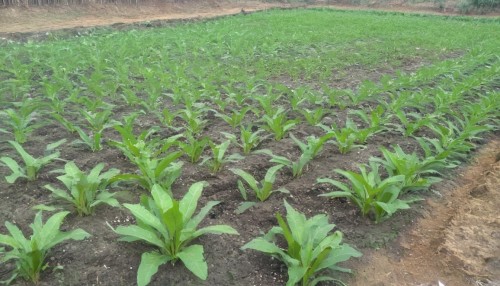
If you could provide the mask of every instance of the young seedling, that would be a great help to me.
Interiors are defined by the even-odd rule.
[[[287,120],[287,113],[280,107],[274,114],[273,116],[265,115],[264,114],[263,119],[266,124],[265,129],[274,134],[274,138],[277,142],[284,138],[285,134],[295,126],[299,122],[296,120]]]
[[[345,197],[351,200],[360,209],[363,216],[373,214],[375,222],[379,222],[383,219],[388,217],[400,209],[409,209],[408,201],[398,199],[400,193],[404,186],[405,176],[403,175],[392,176],[383,180],[379,173],[379,165],[374,162],[370,162],[370,170],[368,173],[365,166],[359,166],[361,173],[336,169],[335,172],[347,178],[352,183],[350,187],[339,181],[327,178],[318,179],[317,183],[328,183],[336,187],[341,190],[319,195],[334,198]]]
[[[294,178],[302,175],[304,169],[307,165],[313,158],[313,149],[308,149],[303,152],[297,161],[293,161],[287,158],[282,156],[274,155],[271,150],[265,149],[255,151],[255,154],[264,154],[272,157],[270,161],[271,162],[283,165],[288,167],[292,170],[292,174]]]
[[[431,156],[421,160],[417,157],[416,153],[406,154],[399,145],[395,145],[393,153],[385,148],[381,147],[380,149],[383,155],[384,159],[374,157],[369,160],[380,163],[384,166],[390,177],[399,175],[403,175],[405,178],[403,189],[403,191],[426,189],[435,183],[442,180],[435,175],[440,175],[439,171],[447,166],[444,159],[437,159]]]
[[[272,193],[277,191],[284,192],[289,192],[282,188],[277,190],[273,190],[273,185],[276,178],[276,173],[285,165],[277,165],[270,168],[267,172],[264,179],[260,183],[250,174],[240,169],[231,169],[231,173],[232,172],[237,175],[246,182],[246,183],[255,194],[256,197],[261,201],[265,201]],[[238,179],[238,188],[244,200],[247,200],[247,191],[242,181]]]
[[[158,250],[143,253],[137,273],[137,285],[142,286],[147,285],[150,281],[152,276],[158,271],[158,267],[168,262],[175,263],[180,259],[189,271],[204,281],[208,275],[208,268],[203,254],[204,250],[202,245],[190,244],[194,239],[206,234],[227,234],[238,235],[238,231],[227,225],[213,225],[198,229],[199,224],[215,205],[219,203],[212,201],[202,208],[198,214],[194,215],[200,197],[203,189],[204,182],[199,182],[192,185],[184,197],[179,201],[174,199],[163,189],[158,185],[154,185],[151,191],[152,197],[142,196],[140,204],[123,204],[136,219],[137,225],[119,226],[113,231],[122,236],[120,240],[129,242],[141,241],[156,247]]]
[[[430,126],[434,122],[434,118],[429,115],[422,116],[417,113],[412,112],[406,113],[402,110],[395,111],[395,116],[398,118],[401,124],[395,124],[389,123],[388,125],[394,126],[395,130],[400,132],[406,137],[414,135],[416,131],[425,126]]]
[[[382,105],[378,105],[375,109],[371,110],[370,115],[366,114],[364,110],[355,110],[348,113],[352,114],[357,116],[367,124],[369,129],[373,132],[373,134],[383,131],[389,119],[389,117],[384,115],[385,111]]]
[[[232,143],[237,145],[242,148],[244,154],[246,155],[259,146],[261,142],[262,142],[270,136],[261,136],[260,134],[265,131],[259,129],[254,132],[252,126],[245,127],[240,125],[240,141],[238,142],[235,135],[230,133],[220,132],[229,139]]]
[[[328,133],[318,138],[317,137],[313,135],[306,138],[306,143],[304,143],[298,139],[292,134],[289,135],[292,139],[297,145],[301,149],[302,153],[310,153],[313,159],[314,158],[315,158],[323,148],[324,144],[335,135],[333,133]]]
[[[37,115],[37,111],[42,107],[41,103],[34,102],[34,100],[25,100],[21,103],[16,103],[17,108],[11,108],[0,111],[0,117],[5,117],[4,123],[10,127],[11,131],[4,129],[0,128],[0,133],[12,133],[14,136],[14,140],[20,144],[24,144],[28,140],[28,136],[35,130],[43,125],[42,123],[34,123]]]
[[[61,114],[57,113],[52,113],[51,116],[69,132],[72,133],[77,132],[77,128],[71,121],[66,118]]]
[[[310,110],[306,108],[304,109],[300,109],[299,111],[303,116],[308,123],[309,125],[314,126],[320,123],[323,118],[327,115],[327,113],[324,108],[320,107],[317,108],[313,110]]]
[[[351,270],[338,267],[337,263],[343,262],[353,257],[361,257],[362,254],[347,244],[341,243],[343,234],[339,231],[331,232],[335,227],[335,224],[330,224],[326,215],[320,214],[308,219],[301,213],[297,211],[285,201],[284,203],[287,212],[286,220],[277,212],[276,216],[279,226],[272,228],[266,235],[254,239],[243,246],[242,250],[251,249],[256,250],[267,254],[283,262],[288,267],[288,277],[287,286],[301,285],[303,286],[316,285],[321,281],[331,281],[340,282],[339,280],[332,277],[320,273],[324,270],[333,270],[347,272]],[[283,238],[286,243],[286,248],[282,249],[277,242],[277,235],[284,237]]]
[[[345,154],[349,152],[354,148],[362,148],[362,145],[354,144],[357,142],[361,142],[367,138],[368,134],[363,133],[358,130],[354,122],[348,118],[346,122],[346,126],[343,128],[339,128],[335,123],[330,127],[322,124],[317,125],[329,134],[333,134],[332,138],[336,140],[331,142],[337,146],[340,153]]]
[[[139,169],[140,173],[129,173],[119,174],[110,179],[110,183],[125,181],[136,181],[144,190],[150,190],[154,185],[158,184],[164,189],[172,195],[171,191],[171,187],[175,181],[181,174],[183,162],[175,162],[182,154],[182,152],[176,151],[167,154],[162,158],[143,156],[138,158],[134,162]]]
[[[251,110],[250,107],[245,107],[238,111],[238,110],[233,111],[228,115],[215,111],[215,116],[220,118],[222,119],[226,122],[234,129],[239,125],[240,125],[243,120],[248,112]]]
[[[235,162],[244,158],[241,155],[237,153],[232,154],[226,157],[225,155],[227,150],[229,147],[231,142],[228,140],[220,144],[216,144],[211,141],[208,142],[212,152],[212,157],[207,157],[203,160],[201,164],[208,164],[214,174],[220,171],[224,165],[230,162]]]
[[[12,158],[6,156],[0,157],[0,161],[12,171],[11,175],[5,177],[8,183],[13,184],[19,178],[24,178],[30,181],[34,181],[42,167],[46,165],[55,160],[59,160],[60,151],[53,151],[62,144],[66,142],[66,138],[53,143],[46,146],[45,153],[46,154],[44,157],[36,158],[26,152],[22,146],[18,143],[14,141],[8,141],[15,149],[20,156],[24,163],[24,166],[20,166],[19,163]]]
[[[0,256],[0,264],[6,263],[12,260],[15,262],[15,268],[10,278],[6,281],[1,282],[9,284],[18,277],[28,280],[37,285],[40,278],[40,273],[48,267],[46,260],[52,248],[57,245],[67,240],[83,240],[91,235],[81,229],[77,229],[65,232],[60,231],[61,224],[69,212],[60,212],[53,215],[47,220],[45,224],[42,221],[42,213],[41,211],[36,214],[34,221],[30,226],[33,232],[28,240],[19,228],[15,225],[9,222],[5,222],[5,226],[10,234],[5,235],[0,233],[0,245],[6,245],[9,249]]]
[[[194,135],[196,135],[200,133],[204,128],[208,122],[207,120],[203,119],[202,120],[204,112],[205,114],[205,109],[203,108],[197,109],[185,108],[187,109],[180,110],[177,116],[184,120],[186,124],[185,129],[190,133]]]
[[[115,126],[121,123],[111,119],[110,118],[112,111],[111,109],[107,109],[98,112],[82,111],[81,113],[87,121],[89,126],[88,132],[85,132],[82,128],[78,126],[74,126],[74,128],[81,138],[76,140],[73,142],[83,144],[89,147],[93,152],[97,151],[102,150],[102,146],[101,141],[104,130]]]
[[[179,147],[182,151],[189,159],[191,163],[196,163],[200,160],[201,156],[206,148],[208,147],[209,141],[207,138],[197,139],[192,135],[189,134],[185,137],[187,138],[187,142],[178,141],[178,143],[177,143]]]
[[[79,216],[84,216],[92,214],[97,205],[104,203],[114,207],[120,206],[118,202],[114,197],[114,194],[110,193],[106,190],[110,179],[119,174],[119,169],[111,169],[101,174],[101,172],[104,168],[104,163],[99,163],[87,174],[79,169],[72,160],[65,165],[64,170],[54,170],[53,172],[64,173],[56,178],[63,183],[67,190],[55,188],[50,185],[45,186],[57,199],[61,199],[67,202],[75,209]]]

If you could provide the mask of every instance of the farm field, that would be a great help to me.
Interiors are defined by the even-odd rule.
[[[500,20],[412,15],[384,12],[340,11],[325,9],[301,9],[284,11],[275,10],[200,21],[172,23],[160,28],[144,23],[118,32],[110,28],[92,29],[80,35],[22,43],[0,42],[0,233],[5,235],[14,228],[7,221],[17,225],[27,237],[38,210],[43,209],[43,220],[65,209],[69,211],[60,230],[80,230],[72,239],[55,245],[46,258],[49,266],[40,276],[40,285],[135,285],[143,252],[151,265],[167,261],[159,258],[157,241],[150,236],[163,222],[150,216],[175,218],[173,224],[182,228],[177,211],[192,212],[195,199],[200,194],[197,212],[205,206],[206,216],[198,226],[225,235],[205,234],[188,242],[175,265],[167,262],[151,274],[151,285],[285,285],[290,276],[285,263],[261,252],[241,247],[270,249],[262,240],[247,244],[279,225],[276,213],[282,214],[297,238],[302,226],[298,212],[292,219],[293,208],[308,218],[325,214],[343,235],[342,244],[327,254],[332,262],[353,258],[338,267],[354,265],[362,253],[385,246],[418,217],[423,199],[441,194],[439,186],[456,175],[454,170],[466,163],[479,145],[498,139],[500,96]],[[1,263],[0,280],[8,280],[16,266],[14,259]],[[324,217],[318,217],[302,235],[306,236],[323,227]],[[203,245],[208,272],[207,279],[199,249],[188,245]],[[349,279],[350,275],[324,271],[317,275]],[[4,254],[12,253],[6,237],[0,236]],[[177,240],[194,234],[186,227]],[[140,236],[150,244],[142,243],[131,236]],[[127,232],[129,241],[118,241]],[[275,242],[284,249],[285,239]],[[294,260],[282,258],[291,266]],[[24,284],[19,276],[14,283]],[[52,271],[59,264],[65,268]]]

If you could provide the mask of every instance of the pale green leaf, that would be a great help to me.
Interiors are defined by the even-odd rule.
[[[212,225],[214,226],[210,226],[202,228],[198,230],[193,233],[193,238],[195,238],[205,234],[226,234],[239,235],[239,234],[235,229],[230,226],[226,225]]]
[[[190,271],[202,280],[206,280],[208,273],[208,267],[206,263],[203,255],[204,251],[202,245],[192,245],[183,249],[178,253],[178,257]]]
[[[162,265],[173,259],[166,255],[161,254],[157,252],[147,252],[142,254],[141,258],[141,262],[138,269],[137,276],[137,282],[138,286],[143,286],[148,285],[151,280],[151,277],[158,271],[158,267]]]
[[[140,227],[136,225],[131,225],[127,226],[118,226],[114,231],[118,234],[125,236],[131,237],[135,240],[142,240],[148,243],[156,246],[162,249],[165,247],[164,242],[158,236],[158,234],[150,230]]]
[[[205,182],[198,182],[191,185],[191,186],[180,202],[179,205],[180,212],[183,214],[184,223],[187,223],[191,218],[196,209],[198,201],[201,195]]]

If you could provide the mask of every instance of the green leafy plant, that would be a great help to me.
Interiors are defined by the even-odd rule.
[[[83,144],[89,147],[93,152],[97,151],[102,150],[102,144],[101,144],[103,132],[107,129],[115,126],[120,123],[110,118],[112,111],[111,109],[106,109],[98,112],[86,111],[81,111],[81,113],[87,121],[89,126],[87,133],[82,128],[78,126],[74,126],[73,129],[75,129],[80,137],[80,139],[75,140],[74,143],[78,143]]]
[[[211,149],[212,153],[212,157],[207,157],[203,160],[201,164],[208,164],[213,172],[215,173],[220,171],[224,165],[230,162],[235,162],[244,158],[241,155],[237,153],[232,154],[228,156],[225,156],[226,152],[229,147],[231,142],[228,139],[220,144],[216,144],[209,140],[209,145]]]
[[[20,103],[14,103],[16,106],[16,108],[10,108],[0,111],[0,116],[5,118],[4,123],[8,126],[10,126],[11,131],[4,129],[0,128],[0,132],[5,133],[12,133],[16,142],[20,144],[24,144],[27,140],[29,135],[35,130],[43,125],[42,123],[35,123],[37,112],[41,107],[41,103],[37,102],[33,100],[25,100]]]
[[[263,117],[264,122],[267,124],[264,128],[273,133],[276,141],[279,141],[284,138],[285,134],[295,126],[299,122],[296,120],[287,120],[287,114],[281,107],[276,111],[275,111],[273,116],[265,115]]]
[[[212,201],[202,208],[198,214],[194,215],[200,197],[203,189],[203,182],[199,182],[192,185],[184,197],[179,201],[174,199],[163,189],[158,185],[154,185],[151,191],[152,197],[142,196],[140,204],[123,204],[136,218],[137,225],[118,226],[114,231],[123,237],[119,240],[130,242],[139,241],[155,246],[158,250],[143,253],[137,274],[137,282],[139,286],[147,285],[150,281],[152,276],[158,271],[158,267],[168,262],[175,263],[179,260],[195,275],[204,281],[208,276],[207,265],[203,254],[204,250],[202,245],[190,244],[191,241],[205,234],[230,234],[235,235],[239,233],[231,227],[226,225],[213,225],[198,229],[199,224],[215,205],[219,203]]]
[[[228,115],[221,113],[217,112],[216,111],[215,116],[221,118],[226,122],[234,129],[239,125],[240,125],[246,115],[251,109],[250,107],[246,107],[239,110],[235,110],[230,113],[230,115]]]
[[[332,138],[336,139],[332,143],[337,146],[340,153],[345,154],[349,152],[354,148],[362,148],[363,146],[355,143],[357,142],[361,142],[367,138],[366,135],[360,132],[353,121],[348,118],[346,124],[344,128],[339,128],[335,123],[330,127],[322,124],[318,125],[320,127],[329,134],[333,134]]]
[[[302,175],[304,169],[307,165],[313,158],[313,149],[308,149],[303,152],[297,161],[293,161],[285,157],[273,154],[271,150],[266,149],[262,149],[254,152],[257,154],[263,154],[271,156],[271,162],[283,165],[289,167],[292,171],[293,177],[298,177]]]
[[[49,266],[45,260],[53,247],[67,240],[82,240],[90,236],[88,233],[81,229],[77,229],[65,232],[60,231],[61,224],[69,212],[60,212],[53,215],[44,224],[42,220],[42,213],[41,211],[36,214],[34,221],[30,226],[33,233],[28,240],[19,228],[15,225],[9,222],[4,222],[9,234],[5,235],[0,233],[0,245],[4,245],[11,249],[2,254],[0,251],[0,263],[4,263],[13,260],[15,265],[12,275],[7,281],[2,281],[8,284],[18,277],[28,280],[36,284],[39,282],[41,272]]]
[[[175,181],[181,174],[183,162],[176,162],[177,159],[182,156],[182,152],[178,151],[167,153],[162,157],[152,157],[144,156],[137,158],[134,162],[139,169],[139,173],[127,173],[119,174],[110,179],[110,183],[125,181],[132,181],[136,182],[144,189],[149,190],[156,184],[158,184],[168,192],[171,192],[171,187]]]
[[[372,158],[369,160],[383,164],[390,177],[399,175],[403,175],[405,178],[403,189],[404,191],[413,190],[426,189],[435,183],[441,181],[441,179],[435,175],[439,175],[439,170],[448,167],[444,159],[437,159],[434,157],[430,156],[420,160],[416,153],[406,154],[399,145],[393,147],[394,151],[392,152],[385,148],[381,147],[380,149],[383,155],[384,159],[378,158]]]
[[[338,263],[345,261],[353,257],[359,257],[363,255],[349,245],[342,242],[342,233],[338,231],[330,233],[336,226],[328,222],[328,217],[323,214],[316,215],[311,218],[307,219],[305,215],[297,211],[285,201],[285,207],[287,212],[286,221],[278,212],[276,216],[279,226],[272,228],[266,235],[254,239],[242,247],[243,250],[248,249],[256,250],[270,255],[285,263],[288,269],[288,277],[287,286],[293,286],[299,284],[305,286],[313,286],[322,281],[339,281],[331,276],[321,273],[327,270],[333,270],[347,272],[351,270],[337,266]],[[286,242],[287,247],[284,249],[280,248],[276,242],[276,235],[282,236]]]
[[[404,186],[405,176],[403,175],[392,176],[385,179],[382,179],[379,173],[379,165],[374,162],[370,162],[370,170],[368,173],[365,166],[359,166],[361,173],[336,169],[335,172],[347,178],[350,182],[350,186],[339,181],[327,178],[318,179],[317,183],[327,183],[336,187],[341,190],[319,195],[334,198],[345,197],[351,200],[360,209],[363,216],[373,214],[374,221],[379,222],[384,218],[388,217],[400,209],[409,209],[408,201],[398,199],[400,192]]]
[[[400,132],[406,137],[413,135],[416,131],[425,126],[429,126],[434,122],[434,118],[432,116],[428,115],[421,116],[420,114],[413,112],[406,113],[402,110],[398,110],[394,113],[400,122],[400,124],[391,124],[393,123],[387,124],[393,126],[396,130]]]
[[[294,142],[298,145],[302,152],[303,153],[310,153],[313,159],[314,158],[315,158],[323,148],[323,146],[327,141],[333,137],[334,137],[334,133],[328,133],[318,138],[318,137],[314,136],[314,135],[306,137],[306,143],[304,143],[298,139],[292,134],[290,134],[290,136]]]
[[[20,166],[18,162],[12,158],[6,156],[0,157],[0,161],[12,171],[11,175],[5,177],[8,183],[12,184],[19,178],[25,178],[30,181],[34,181],[42,167],[43,167],[53,161],[59,159],[60,151],[53,151],[62,144],[66,142],[66,138],[53,143],[46,146],[45,152],[45,156],[38,158],[34,157],[25,151],[23,147],[18,143],[14,141],[8,141],[15,149],[20,156],[24,163],[24,166]]]
[[[184,109],[179,111],[177,116],[184,120],[186,126],[185,127],[190,134],[196,135],[200,133],[206,125],[208,121],[206,119],[202,119],[204,114],[206,110],[203,108],[195,109],[189,108]]]
[[[51,115],[53,118],[55,120],[65,128],[68,132],[73,133],[77,131],[77,129],[75,125],[69,120],[61,114],[57,113],[52,113]]]
[[[102,136],[102,132],[98,132],[94,133],[93,131],[89,131],[88,133],[78,126],[74,126],[74,131],[75,129],[80,138],[81,139],[77,139],[72,142],[74,144],[82,144],[88,147],[92,152],[96,152],[97,151],[102,150],[102,146],[101,142]]]
[[[327,113],[324,108],[320,107],[317,108],[313,110],[310,110],[306,108],[304,109],[300,109],[299,111],[303,116],[308,123],[309,124],[313,126],[319,124],[323,118],[327,115]]]
[[[104,163],[99,163],[87,174],[79,169],[72,160],[65,165],[64,170],[55,170],[52,172],[64,173],[56,178],[63,183],[67,190],[55,188],[50,185],[45,186],[56,198],[61,199],[69,203],[77,211],[78,215],[89,215],[93,213],[95,207],[100,204],[104,203],[114,207],[120,206],[118,202],[114,197],[114,193],[109,193],[106,189],[110,179],[119,174],[119,169],[111,169],[103,173],[101,173],[105,166]]]
[[[195,137],[190,134],[186,135],[187,141],[185,142],[180,141],[177,143],[182,152],[189,157],[191,163],[195,163],[199,161],[204,151],[208,146],[209,142],[207,138],[196,139]]]
[[[378,105],[375,109],[371,110],[370,114],[366,114],[364,110],[355,110],[348,113],[357,116],[368,125],[368,129],[373,134],[380,132],[386,129],[385,125],[388,123],[389,117],[385,115],[385,111],[382,105]],[[366,140],[360,140],[363,144]]]
[[[223,132],[221,133],[233,143],[241,147],[245,155],[249,154],[253,150],[259,146],[261,142],[268,138],[268,136],[261,136],[261,133],[265,131],[258,129],[254,132],[252,126],[243,127],[245,126],[240,126],[240,134],[239,141],[237,140],[235,135],[229,133]]]
[[[256,197],[261,201],[267,200],[272,193],[278,191],[283,192],[287,192],[285,189],[281,188],[277,190],[273,190],[273,186],[276,179],[276,174],[284,165],[277,165],[270,168],[267,172],[263,180],[259,182],[250,174],[240,169],[231,169],[231,173],[232,172],[237,175],[246,182],[246,183],[255,194]],[[247,190],[245,186],[241,180],[238,180],[238,188],[244,200],[247,200]]]
[[[154,136],[160,129],[157,127],[152,127],[142,132],[137,137],[134,133],[133,130],[135,117],[127,119],[132,121],[125,122],[125,124],[115,126],[115,130],[117,130],[121,136],[121,141],[110,141],[108,144],[119,149],[131,162],[137,165],[143,160],[146,159],[157,158],[164,152],[165,152],[178,143],[178,139],[182,137],[184,134],[179,134],[163,139]]]

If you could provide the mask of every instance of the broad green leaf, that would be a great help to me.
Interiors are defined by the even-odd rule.
[[[377,202],[376,204],[382,208],[389,216],[396,212],[397,210],[402,209],[408,209],[411,207],[404,201],[400,200],[396,200],[393,202],[389,203]]]
[[[210,233],[211,234],[226,234],[239,235],[239,234],[235,229],[230,226],[226,225],[212,225],[214,226],[210,226],[202,228],[198,230],[193,233],[193,238],[199,237],[199,236]]]
[[[204,251],[202,245],[192,245],[185,248],[177,254],[178,257],[190,271],[202,280],[206,280],[208,273],[208,267],[203,255]]]
[[[164,264],[173,259],[169,256],[155,252],[147,252],[142,254],[141,258],[141,262],[138,269],[137,276],[137,282],[138,286],[144,286],[148,285],[151,280],[152,276],[158,271],[159,266]]]
[[[287,215],[286,216],[288,224],[293,236],[295,241],[299,244],[302,244],[304,236],[304,228],[306,221],[306,216],[301,213],[297,211],[285,201],[285,207],[287,211]]]
[[[353,196],[351,192],[345,192],[335,191],[337,192],[332,192],[324,194],[320,194],[319,196],[323,196],[327,197],[336,198],[342,197],[353,198]]]
[[[40,243],[39,247],[43,249],[50,245],[51,243],[59,232],[60,227],[64,219],[69,213],[68,211],[62,211],[51,216],[46,222],[43,226],[40,232]]]
[[[337,247],[333,248],[326,259],[321,262],[317,269],[320,270],[326,268],[330,268],[334,266],[338,263],[345,261],[351,258],[352,257],[361,257],[362,253],[356,250],[350,246],[346,244],[344,244]]]
[[[317,183],[328,183],[335,186],[345,192],[350,193],[351,193],[351,190],[344,184],[338,181],[327,178],[319,178],[318,180],[317,178]],[[325,196],[323,195],[325,194],[321,195],[319,196]]]
[[[172,207],[173,204],[172,199],[169,195],[160,185],[156,184],[152,187],[151,193],[154,201],[156,205],[161,211],[162,213],[165,212]]]
[[[260,237],[254,239],[246,244],[242,247],[240,248],[243,250],[247,249],[251,249],[259,251],[270,254],[278,254],[282,256],[286,256],[287,254],[280,248],[273,243],[270,242]]]
[[[33,165],[33,164],[36,160],[36,159],[26,152],[22,146],[18,143],[14,141],[8,141],[16,150],[22,158],[26,165]]]
[[[22,247],[22,244],[21,244],[17,241],[11,236],[0,234],[0,244],[6,245],[11,247],[14,248],[18,248]]]
[[[252,175],[240,169],[230,169],[230,171],[244,179],[245,181],[250,187],[253,191],[257,193],[259,190],[258,182],[255,179]]]
[[[276,177],[276,173],[282,168],[285,166],[283,165],[277,165],[272,167],[267,171],[267,172],[264,179],[265,182],[274,183]]]
[[[294,286],[301,281],[303,276],[306,274],[307,268],[300,265],[290,265],[292,266],[288,266],[288,280],[286,284],[286,286]]]
[[[0,160],[1,161],[10,169],[11,169],[12,173],[11,175],[5,177],[7,182],[10,184],[12,184],[20,177],[28,178],[27,177],[24,170],[24,169],[20,167],[18,163],[16,161],[9,157],[1,157]]]
[[[173,201],[173,206],[166,212],[161,216],[163,223],[168,228],[169,238],[172,242],[174,246],[174,251],[178,251],[180,246],[182,242],[180,240],[182,231],[184,228],[184,224],[183,215],[179,209],[179,204],[177,201]],[[176,253],[170,253],[175,257]]]
[[[118,234],[125,236],[129,236],[134,238],[134,240],[138,240],[136,239],[142,240],[158,247],[161,249],[165,247],[165,245],[163,241],[158,237],[157,233],[154,232],[150,230],[143,228],[140,227],[136,225],[130,225],[128,226],[118,226],[114,231]]]
[[[13,248],[23,248],[25,252],[26,251],[29,251],[29,240],[27,240],[21,230],[15,225],[7,221],[6,223],[5,221],[5,225],[11,236],[14,240],[18,246]]]
[[[124,204],[124,208],[125,207],[130,210],[135,217],[144,223],[154,228],[161,233],[166,233],[167,229],[164,227],[159,218],[154,215],[149,211],[147,209],[140,205]]]
[[[48,244],[47,248],[51,248],[56,245],[66,240],[82,240],[91,236],[90,234],[85,231],[81,229],[76,229],[71,231],[65,232],[60,232],[56,235],[52,241],[48,242]]]
[[[187,223],[191,218],[196,209],[198,201],[200,197],[205,183],[203,182],[197,182],[192,185],[182,199],[179,204],[179,209],[180,211],[183,215],[184,223]]]
[[[53,187],[49,185],[45,185],[44,187],[50,191],[52,192],[52,194],[59,198],[66,200],[72,203],[74,202],[74,198],[69,195],[66,191],[61,190],[57,188],[53,188]]]

